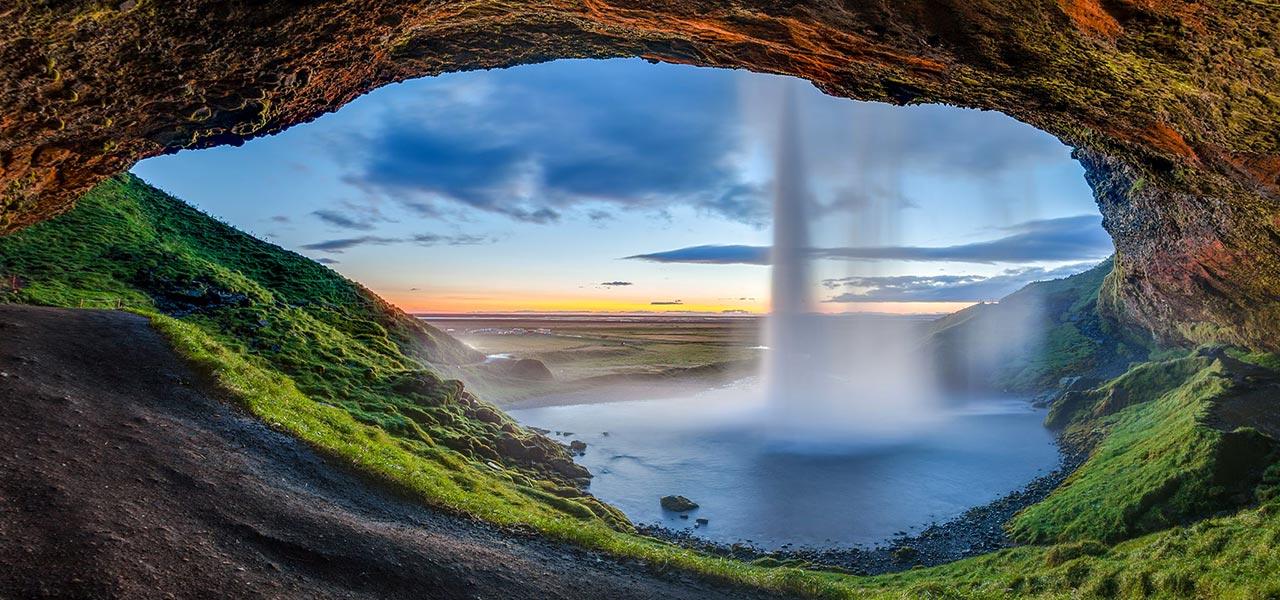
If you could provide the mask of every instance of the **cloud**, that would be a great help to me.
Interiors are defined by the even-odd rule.
[[[669,301],[654,301],[650,302],[650,305],[660,306],[667,305],[682,305],[684,301],[680,300],[671,300]]]
[[[761,169],[759,152],[776,130],[776,105],[765,92],[778,89],[776,77],[670,65],[650,65],[638,60],[599,61],[560,61],[490,72],[462,73],[410,82],[397,104],[376,113],[329,145],[335,157],[349,168],[343,179],[372,198],[389,199],[424,217],[463,219],[478,212],[500,215],[522,223],[552,224],[576,212],[597,223],[625,209],[662,216],[676,206],[759,227],[769,219],[768,167]],[[859,210],[868,195],[876,201],[912,205],[895,186],[905,171],[986,180],[1068,157],[1069,149],[1049,135],[993,113],[942,107],[898,107],[830,98],[804,85],[799,96],[806,157],[815,186],[815,200],[829,210]],[[993,187],[991,198],[1003,195]]]
[[[634,284],[628,281],[611,281],[602,283],[599,285],[611,287],[630,286]]]
[[[478,245],[492,243],[495,241],[493,237],[465,234],[451,235],[429,234],[417,234],[405,240],[421,246],[437,246],[441,245],[458,246]]]
[[[274,215],[269,218],[270,221],[277,223],[289,223],[291,220],[289,216],[285,215]]]
[[[847,289],[852,290],[834,296],[824,301],[830,303],[885,302],[942,302],[946,301],[971,302],[998,300],[1033,282],[1060,278],[1077,274],[1097,265],[1093,262],[1073,264],[1053,269],[1034,267],[1010,269],[997,276],[965,275],[854,277],[824,280],[823,285],[829,289]]]
[[[986,178],[1065,158],[1071,150],[1052,136],[1015,121],[989,112],[934,105],[902,107],[879,103],[846,102],[809,93],[797,95],[801,114],[800,125],[806,148],[806,161],[815,176],[828,180],[863,185],[869,174],[910,170],[920,170],[952,176]],[[766,77],[744,78],[745,118],[766,135],[772,133],[776,122],[777,90]]]
[[[769,265],[769,248],[762,246],[730,245],[701,245],[660,252],[628,256],[623,259],[663,263],[720,264],[738,264]]]
[[[330,265],[339,264],[340,261],[330,258],[326,257],[315,258],[315,262],[326,265]]]
[[[609,218],[616,209],[650,211],[656,214],[678,204],[728,219],[758,224],[768,215],[761,188],[744,182],[731,156],[741,148],[740,123],[735,113],[737,98],[736,78],[732,73],[673,67],[657,67],[637,61],[576,61],[507,70],[498,75],[478,73],[414,83],[425,88],[417,110],[389,111],[363,143],[345,180],[373,196],[387,197],[420,214],[434,217],[464,211],[482,211],[529,223],[553,223],[579,208],[594,222]],[[452,94],[452,88],[472,86],[484,80],[484,94]]]
[[[374,229],[374,225],[369,219],[359,218],[354,218],[348,214],[340,211],[325,209],[313,211],[311,214],[327,224],[339,228],[364,231],[369,231]]]
[[[419,234],[405,238],[382,237],[373,235],[326,240],[300,246],[303,249],[337,254],[352,248],[365,245],[385,245],[401,243],[410,243],[426,247],[445,245],[458,246],[491,243],[495,241],[492,237],[465,234],[451,235],[429,234]]]
[[[1021,262],[1103,259],[1115,250],[1112,241],[1101,225],[1100,216],[1081,216],[1032,221],[1001,229],[1011,235],[989,241],[941,247],[913,247],[827,248],[814,250],[813,255],[818,258],[857,260],[946,261],[979,263]]]
[[[362,236],[358,237],[333,239],[302,245],[301,249],[335,253],[341,253],[348,249],[359,246],[366,245],[384,245],[402,241],[398,238],[389,238],[377,236]]]
[[[989,241],[938,247],[900,246],[815,248],[809,250],[809,255],[816,259],[864,261],[879,260],[984,263],[1015,263],[1019,262],[1100,260],[1114,252],[1113,242],[1100,225],[1100,217],[1088,215],[1033,221],[998,229],[1008,235]],[[624,259],[666,263],[769,265],[769,248],[764,246],[726,245],[701,245],[660,252],[628,256]]]

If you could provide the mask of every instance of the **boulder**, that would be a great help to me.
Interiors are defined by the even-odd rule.
[[[542,361],[534,359],[518,359],[514,360],[501,360],[486,364],[485,368],[490,372],[499,376],[527,381],[548,381],[554,378],[552,374]]]
[[[698,508],[698,504],[683,496],[677,495],[671,495],[660,498],[661,507],[665,510],[675,512],[686,512]]]

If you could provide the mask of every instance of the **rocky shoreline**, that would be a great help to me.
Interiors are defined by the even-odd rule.
[[[970,509],[961,515],[943,523],[933,523],[914,536],[903,534],[875,547],[825,548],[792,548],[786,545],[780,550],[766,550],[748,543],[723,544],[702,539],[686,530],[675,530],[656,525],[637,525],[638,533],[674,543],[694,550],[770,566],[788,565],[844,572],[861,575],[872,575],[906,570],[918,566],[933,566],[987,553],[1016,545],[1004,531],[1004,524],[1019,511],[1044,499],[1084,462],[1089,453],[1086,446],[1059,436],[1060,463],[1057,469],[1030,482],[1021,488],[987,504]]]

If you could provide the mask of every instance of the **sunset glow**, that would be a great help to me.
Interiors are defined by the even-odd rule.
[[[623,60],[558,62],[501,70],[450,74],[382,88],[308,125],[252,141],[241,148],[216,148],[148,159],[134,168],[141,177],[246,231],[306,255],[367,286],[407,311],[455,313],[525,311],[760,313],[768,312],[772,117],[759,104],[774,76]],[[815,207],[813,295],[823,313],[937,314],[1000,298],[1032,281],[1066,276],[1087,269],[1113,252],[1079,167],[1057,139],[1001,115],[936,106],[896,107],[831,98],[806,85],[797,100]]]

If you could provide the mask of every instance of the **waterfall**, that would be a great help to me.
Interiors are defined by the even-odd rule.
[[[796,110],[794,85],[785,85],[781,99],[779,128],[774,159],[773,238],[771,253],[771,310],[766,333],[769,347],[766,384],[768,397],[772,400],[780,399],[812,380],[811,348],[805,334],[814,309],[810,287],[811,271],[805,252],[809,246],[808,196]]]
[[[783,81],[777,112],[778,131],[774,137],[773,240],[771,255],[771,307],[767,328],[768,349],[764,377],[769,435],[791,446],[836,443],[843,445],[877,443],[913,435],[936,420],[934,378],[911,322],[886,317],[819,315],[815,307],[810,225],[815,217],[804,156],[797,82]],[[897,207],[889,207],[892,221]]]

